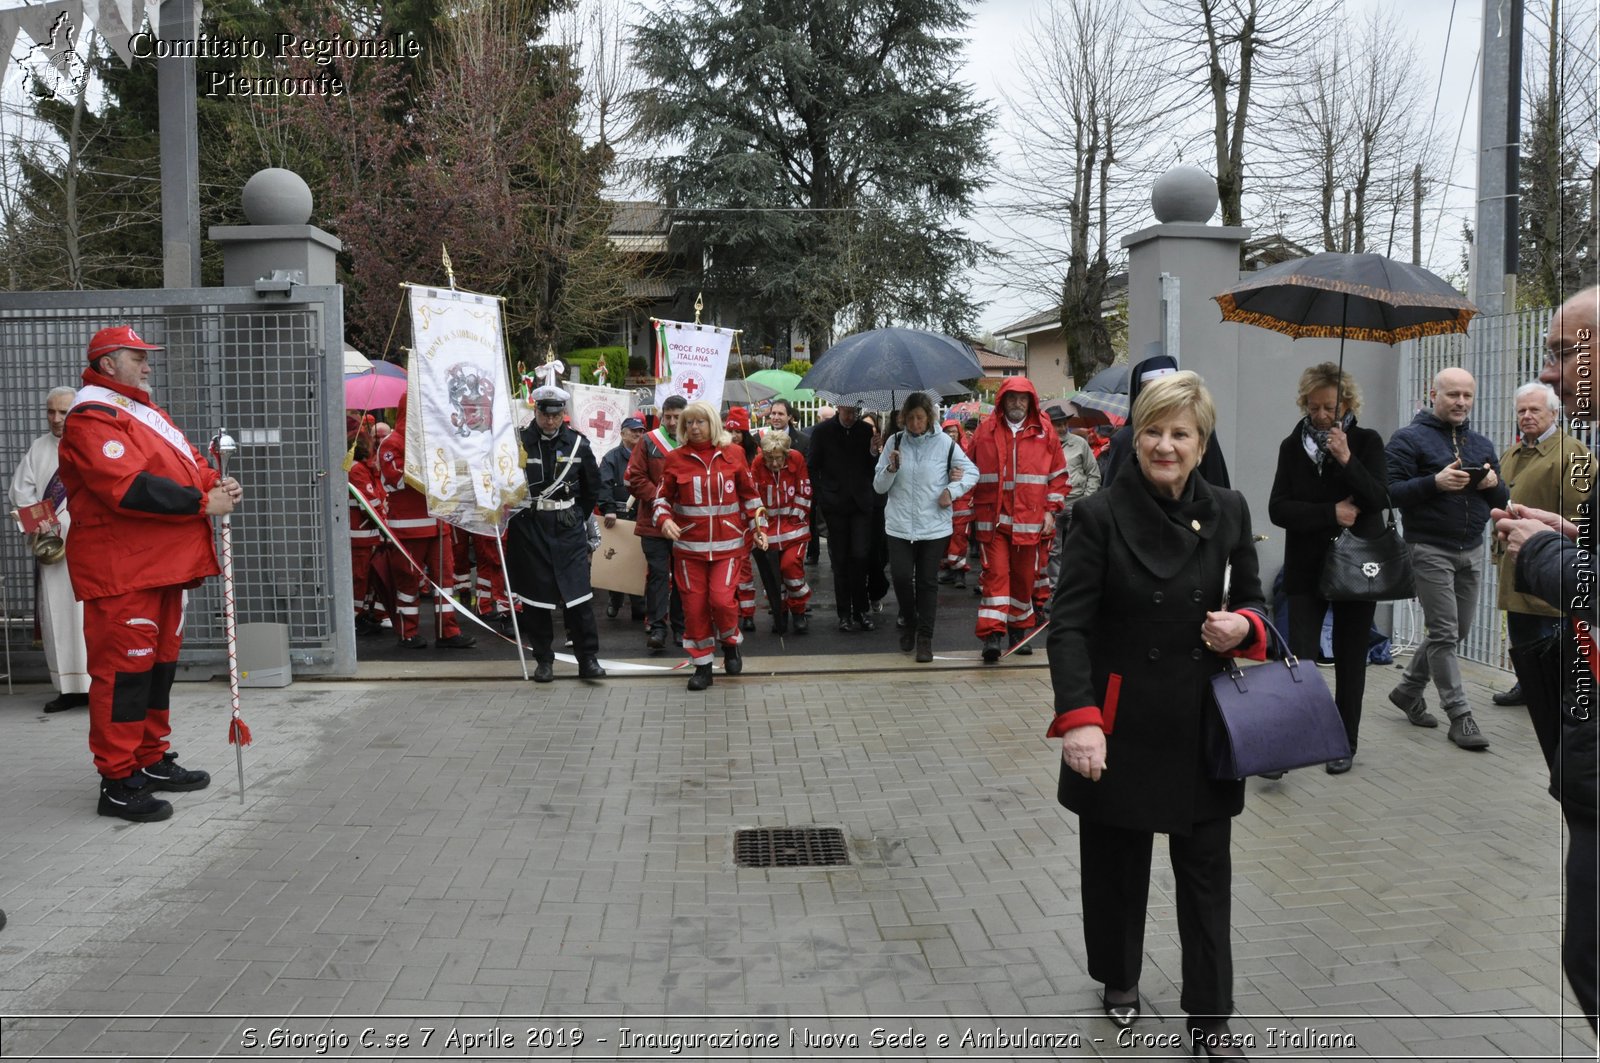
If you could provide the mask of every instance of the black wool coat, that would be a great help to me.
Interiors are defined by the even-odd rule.
[[[873,513],[879,498],[872,485],[877,460],[870,450],[874,432],[859,416],[848,429],[835,417],[824,421],[813,429],[805,457],[811,477],[815,501],[824,512],[845,512]]]
[[[1061,764],[1059,802],[1086,819],[1122,828],[1185,835],[1198,823],[1238,814],[1243,808],[1244,782],[1211,780],[1205,769],[1205,737],[1216,724],[1208,678],[1225,669],[1224,659],[1204,648],[1200,631],[1207,611],[1221,608],[1225,565],[1232,562],[1230,609],[1265,612],[1248,508],[1243,495],[1191,475],[1177,522],[1162,508],[1136,466],[1105,489],[1079,502],[1063,550],[1062,570],[1051,612],[1048,651],[1056,714],[1098,705],[1107,735],[1107,769],[1094,783]]]
[[[1316,593],[1328,547],[1342,530],[1336,519],[1335,503],[1352,497],[1360,512],[1351,532],[1366,539],[1382,533],[1387,492],[1387,473],[1384,442],[1379,432],[1353,424],[1347,433],[1351,460],[1343,467],[1331,456],[1326,457],[1320,471],[1304,448],[1299,421],[1281,445],[1269,503],[1270,522],[1285,529],[1284,592],[1288,594]]]

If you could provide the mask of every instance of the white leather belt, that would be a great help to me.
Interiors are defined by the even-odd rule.
[[[540,499],[535,500],[537,511],[558,511],[570,508],[575,504],[575,500],[569,498],[561,501],[555,501]]]

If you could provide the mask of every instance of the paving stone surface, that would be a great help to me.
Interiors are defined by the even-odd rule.
[[[0,696],[0,748],[9,752],[0,822],[0,1059],[324,1058],[1176,1058],[1182,1026],[1172,876],[1158,844],[1142,983],[1147,1015],[1120,1044],[1084,968],[1074,818],[1054,802],[1058,746],[1042,738],[1051,698],[1042,655],[989,668],[908,668],[898,654],[814,659],[784,674],[751,673],[690,695],[679,673],[545,686],[423,673],[404,681],[310,682],[245,692],[247,792],[240,803],[222,684],[180,684],[173,713],[184,763],[213,771],[209,791],[171,795],[178,813],[164,824],[98,818],[83,712],[43,715],[41,687]],[[1524,711],[1489,705],[1505,674],[1467,666],[1487,753],[1461,752],[1438,730],[1412,728],[1383,698],[1399,672],[1371,668],[1360,754],[1350,775],[1298,770],[1278,782],[1255,780],[1234,831],[1237,1030],[1255,1038],[1252,1058],[1515,1060],[1596,1058],[1587,1024],[1574,1016],[1559,964],[1563,833]],[[772,870],[734,867],[732,832],[767,826],[837,826],[849,841],[848,868]],[[727,1051],[680,1039],[711,1034],[743,1040]]]

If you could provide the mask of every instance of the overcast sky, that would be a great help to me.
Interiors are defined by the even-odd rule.
[[[1424,262],[1435,270],[1448,273],[1459,263],[1461,221],[1471,219],[1475,178],[1476,92],[1473,71],[1479,48],[1483,0],[1346,0],[1353,14],[1368,9],[1394,10],[1417,39],[1416,63],[1425,74],[1427,104],[1431,110],[1443,66],[1444,76],[1434,123],[1448,150],[1456,144],[1457,129],[1463,129],[1441,221],[1435,202],[1425,214]],[[1027,43],[1026,28],[1033,13],[1045,0],[981,0],[974,8],[966,74],[981,98],[998,102],[1002,90],[1018,95],[1029,66],[1019,55]],[[997,329],[1045,308],[1037,294],[1014,290],[995,270],[980,270],[973,283],[974,296],[989,303],[979,314],[979,332]],[[969,227],[980,238],[1003,245],[1007,239],[1004,225],[981,211]],[[997,136],[1005,136],[1003,109]],[[1212,169],[1203,159],[1193,159],[1201,168]],[[1450,24],[1455,11],[1446,50],[1446,29]],[[1153,215],[1146,215],[1145,223],[1154,223]]]

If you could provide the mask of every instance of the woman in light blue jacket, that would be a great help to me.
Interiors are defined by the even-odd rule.
[[[932,661],[931,643],[937,608],[937,573],[952,533],[952,502],[973,489],[978,480],[978,469],[949,436],[940,431],[932,402],[926,394],[916,393],[906,400],[900,415],[901,431],[888,438],[877,463],[874,484],[875,491],[887,496],[885,523],[891,578],[899,606],[901,651],[915,650],[916,662]]]

